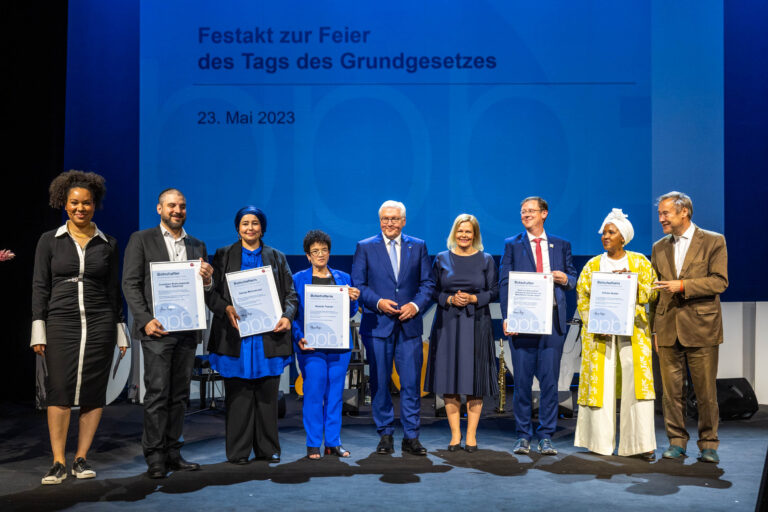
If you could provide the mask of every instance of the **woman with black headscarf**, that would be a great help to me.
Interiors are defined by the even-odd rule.
[[[278,437],[278,392],[280,376],[291,361],[292,350],[291,323],[297,310],[297,296],[294,289],[291,271],[283,253],[264,244],[262,240],[267,228],[267,218],[261,210],[253,206],[246,206],[237,212],[234,223],[240,239],[232,245],[218,249],[213,260],[214,274],[214,287],[208,298],[208,307],[214,314],[209,343],[211,367],[220,373],[225,383],[226,405],[226,454],[229,461],[236,464],[247,464],[252,449],[256,458],[276,462],[280,462],[280,447]],[[273,331],[241,338],[237,322],[240,318],[232,303],[226,279],[226,273],[271,266],[283,313]]]

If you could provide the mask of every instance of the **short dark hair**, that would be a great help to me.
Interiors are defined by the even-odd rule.
[[[543,211],[548,211],[548,204],[546,200],[538,196],[529,196],[521,201],[520,205],[522,208],[522,205],[529,201],[537,201],[539,208]]]
[[[309,230],[303,240],[303,248],[306,254],[310,254],[310,248],[314,243],[325,244],[328,248],[329,253],[331,249],[331,240],[330,236],[326,233],[320,230]]]
[[[84,188],[90,191],[96,209],[101,208],[104,197],[106,193],[105,178],[100,175],[93,172],[86,172],[78,170],[71,170],[61,173],[53,179],[49,187],[49,203],[52,208],[63,208],[66,204],[69,192],[72,188]]]
[[[182,196],[183,197],[185,197],[183,193],[178,189],[173,187],[169,187],[171,188],[167,188],[160,192],[158,196],[158,204],[162,204],[165,195],[172,192]]]

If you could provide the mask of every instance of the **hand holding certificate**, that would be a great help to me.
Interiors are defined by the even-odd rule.
[[[200,274],[201,261],[163,262],[150,262],[150,268],[153,306],[153,315],[162,325],[165,331],[169,332],[206,329],[206,321],[203,278]]]
[[[329,349],[350,349],[349,328],[349,313],[350,298],[348,286],[328,285],[305,285],[304,324],[304,336],[307,347]]]
[[[238,326],[241,337],[245,337],[271,331],[275,328],[283,313],[271,266],[250,269],[227,273],[226,278],[233,305],[239,317]]]
[[[554,283],[552,273],[520,272],[509,272],[508,307],[506,318],[507,325],[506,332],[548,335],[552,333]]]
[[[587,332],[595,334],[620,335],[629,336],[633,334],[637,287],[637,273],[630,273],[593,272],[592,277],[588,323]]]

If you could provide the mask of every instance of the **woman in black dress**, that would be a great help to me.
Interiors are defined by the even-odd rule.
[[[119,284],[119,254],[116,240],[104,234],[91,222],[95,209],[99,207],[105,193],[104,178],[94,173],[68,171],[59,175],[50,185],[50,205],[55,208],[63,208],[70,218],[62,227],[42,234],[36,249],[33,281],[31,346],[35,353],[45,358],[48,373],[46,383],[47,416],[54,463],[42,480],[42,484],[57,484],[66,478],[65,450],[71,407],[80,406],[78,445],[71,471],[76,478],[92,478],[96,476],[86,459],[106,401],[106,389],[116,340],[123,356],[128,345]]]
[[[495,357],[489,303],[498,298],[497,268],[491,256],[483,251],[479,225],[475,217],[468,214],[461,214],[455,219],[448,241],[448,250],[438,254],[432,267],[436,283],[434,297],[438,304],[430,339],[428,364],[425,389],[444,396],[446,412],[452,435],[448,450],[455,451],[461,448],[460,412],[461,395],[467,395],[467,429],[464,449],[469,453],[477,450],[476,432],[483,404],[483,396],[491,396],[498,393]]]

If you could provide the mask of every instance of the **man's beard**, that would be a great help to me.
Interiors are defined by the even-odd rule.
[[[173,217],[169,216],[167,217],[162,217],[163,222],[168,226],[174,229],[182,228],[185,222],[185,218]]]

